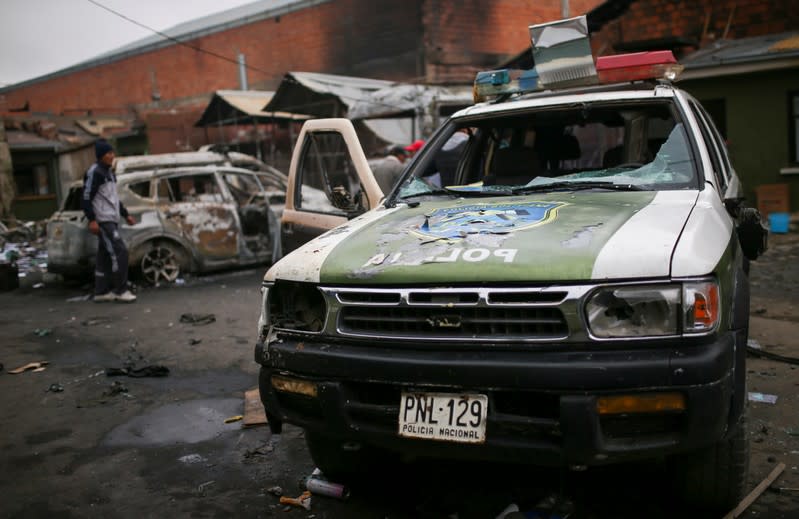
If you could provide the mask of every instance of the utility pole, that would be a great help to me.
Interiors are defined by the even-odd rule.
[[[238,62],[239,82],[240,90],[248,90],[247,78],[246,65],[245,57],[243,53],[238,53]]]
[[[569,17],[569,0],[561,0],[561,4],[562,16],[564,19]]]

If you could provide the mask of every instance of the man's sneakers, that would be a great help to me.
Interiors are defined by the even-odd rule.
[[[110,291],[103,294],[95,294],[93,299],[95,303],[106,302],[111,302],[116,300],[117,295]]]
[[[103,302],[111,302],[115,301],[118,302],[131,303],[136,301],[137,297],[133,293],[127,290],[120,294],[116,294],[112,292],[108,292],[103,294],[99,294],[94,296],[93,300],[98,303]]]
[[[119,302],[130,303],[135,302],[137,298],[133,293],[127,290],[121,294],[115,294],[115,301]]]

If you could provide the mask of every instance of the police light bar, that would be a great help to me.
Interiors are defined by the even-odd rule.
[[[596,61],[596,69],[601,83],[609,83],[651,79],[665,79],[673,82],[682,71],[684,67],[678,63],[671,51],[652,51],[599,57]]]
[[[674,82],[685,67],[677,63],[672,51],[652,51],[599,57],[596,61],[596,70],[601,84],[605,84],[643,80],[662,79]],[[527,70],[502,69],[482,72],[478,72],[474,84],[474,95],[475,103],[484,101],[488,98],[504,94],[527,93],[539,90],[554,89],[562,85],[546,85],[535,68]]]
[[[537,71],[533,68],[528,70],[506,69],[478,72],[474,83],[473,92],[475,103],[484,101],[487,97],[508,94],[528,92],[539,90],[539,79]]]

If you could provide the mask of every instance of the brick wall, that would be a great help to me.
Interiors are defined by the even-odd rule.
[[[425,79],[429,81],[472,80],[475,70],[491,66],[529,46],[527,25],[560,18],[560,0],[396,0],[333,0],[318,5],[209,35],[187,42],[192,46],[235,59],[239,52],[246,54],[249,88],[274,89],[286,71],[312,71],[395,80]],[[238,88],[238,65],[181,45],[173,45],[142,54],[20,87],[5,93],[5,107],[0,102],[0,112],[30,103],[30,110],[36,112],[104,112],[124,110],[136,105],[151,103],[155,91],[163,101],[189,97],[218,90]],[[578,15],[599,4],[602,0],[571,0],[571,15]]]
[[[722,38],[735,39],[799,29],[799,3],[795,0],[636,0],[624,15],[608,24],[600,31],[591,36],[595,54],[604,55],[616,53],[619,43],[678,37],[689,39],[703,45]],[[696,46],[688,45],[676,51],[686,53],[696,50]]]
[[[249,88],[275,88],[286,71],[299,70],[393,78],[416,76],[419,68],[415,49],[420,38],[418,19],[419,1],[337,0],[191,40],[190,45],[235,59],[239,52],[246,55]],[[31,111],[61,113],[67,111],[108,111],[151,102],[152,91],[157,91],[163,101],[222,89],[238,89],[238,65],[182,45],[167,47],[25,86],[5,93],[5,109],[22,106],[29,100]]]

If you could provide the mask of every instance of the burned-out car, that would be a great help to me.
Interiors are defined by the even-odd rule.
[[[376,206],[289,253],[266,272],[254,359],[260,364],[260,391],[273,433],[285,422],[303,427],[311,456],[322,472],[342,479],[377,468],[391,457],[507,461],[575,469],[634,460],[662,460],[671,475],[674,494],[695,507],[728,512],[744,494],[748,463],[745,368],[749,309],[748,262],[764,250],[766,233],[756,210],[744,206],[740,185],[720,134],[698,101],[670,81],[680,68],[669,52],[584,59],[558,44],[586,31],[583,25],[542,39],[567,56],[564,66],[536,53],[536,68],[528,71],[491,71],[477,76],[475,92],[488,100],[454,114],[414,157],[397,186]],[[350,121],[340,119],[306,121],[297,144],[289,176],[289,197],[303,205],[305,179],[343,177],[339,211],[356,213],[377,187]]]
[[[223,163],[197,166],[177,166],[173,161],[154,168],[137,168],[130,163],[117,178],[118,195],[137,222],[133,227],[122,222],[120,232],[129,249],[130,267],[151,284],[175,281],[182,273],[207,271],[221,268],[266,263],[280,257],[278,223],[285,193],[281,191],[273,173],[232,167]],[[81,209],[82,185],[80,181],[72,185],[61,209],[50,218],[47,228],[48,270],[68,276],[79,276],[91,271],[95,261],[97,238],[88,232],[86,219]]]

